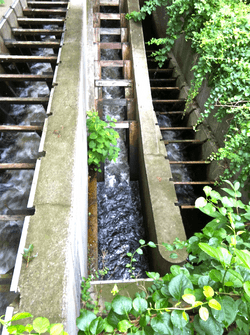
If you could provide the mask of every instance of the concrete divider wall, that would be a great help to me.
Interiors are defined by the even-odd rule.
[[[28,206],[35,207],[35,214],[31,217],[26,217],[12,282],[11,290],[20,291],[20,303],[14,312],[31,312],[35,317],[41,316],[48,317],[51,323],[64,322],[68,334],[76,334],[77,330],[75,321],[80,309],[80,287],[82,276],[87,276],[87,219],[88,215],[87,198],[88,167],[87,162],[87,136],[85,120],[86,110],[93,106],[93,95],[88,87],[90,74],[93,69],[92,60],[88,55],[91,36],[92,32],[87,29],[92,23],[92,16],[86,2],[71,0],[66,23],[66,29],[60,61],[56,77],[57,84],[53,90],[53,98],[50,108],[50,115],[45,123],[39,151],[46,155],[37,161],[31,193]],[[23,248],[28,246],[34,244],[34,253],[38,253],[38,257],[31,261],[28,268],[22,260]],[[9,307],[8,314],[13,312]]]
[[[131,20],[129,22],[129,30],[133,67],[135,82],[135,95],[137,102],[136,106],[137,120],[139,124],[139,156],[141,196],[144,215],[144,220],[148,237],[156,243],[160,244],[163,242],[172,243],[177,236],[182,240],[186,239],[185,233],[179,208],[175,206],[176,196],[174,185],[170,180],[172,176],[169,162],[166,158],[167,155],[164,143],[160,139],[162,138],[153,108],[144,43],[143,33],[141,23],[136,23]],[[180,257],[176,260],[172,260],[169,253],[162,246],[156,249],[152,249],[152,255],[151,264],[154,270],[160,272],[162,275],[169,271],[169,267],[174,263],[180,263],[184,261],[187,254],[183,251]],[[139,1],[127,0],[128,13],[139,9]]]

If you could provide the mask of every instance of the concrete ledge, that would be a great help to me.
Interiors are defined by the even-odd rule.
[[[130,20],[129,25],[134,77],[135,79],[135,94],[137,102],[137,118],[140,128],[139,153],[141,197],[145,215],[144,220],[149,238],[160,245],[163,242],[172,243],[176,237],[185,241],[186,237],[179,208],[173,204],[176,200],[176,195],[173,183],[169,180],[172,177],[169,163],[166,159],[167,154],[164,143],[160,139],[162,138],[161,133],[157,124],[157,120],[153,109],[146,57],[144,43],[143,33],[141,23],[136,23]],[[172,260],[169,253],[163,248],[153,249],[151,262],[154,269],[164,275],[169,269],[172,264],[181,263],[186,259],[186,252],[182,250],[180,257],[176,260]],[[128,0],[128,12],[139,11],[139,2]]]

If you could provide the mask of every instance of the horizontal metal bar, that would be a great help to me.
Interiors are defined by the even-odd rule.
[[[179,87],[151,87],[151,90],[166,90],[167,91],[172,90],[176,90],[180,91]]]
[[[5,45],[6,47],[23,48],[59,48],[60,46],[60,41],[24,41],[8,40],[4,40]]]
[[[60,7],[64,7],[68,6],[68,1],[27,1],[27,5],[33,7],[55,7],[59,6]]]
[[[0,163],[0,170],[26,170],[35,169],[35,163]]]
[[[160,127],[160,130],[163,131],[167,131],[182,130],[193,130],[193,127]]]
[[[26,56],[18,55],[7,55],[1,54],[0,57],[0,61],[1,63],[12,62],[18,63],[27,62],[33,62],[50,63],[56,63],[57,59],[57,56],[30,56],[24,55]]]
[[[61,35],[64,31],[64,29],[34,29],[16,28],[12,28],[12,32],[14,36],[19,35],[55,35]]]
[[[52,81],[53,79],[53,74],[49,75],[42,75],[24,74],[0,74],[0,81]]]
[[[65,19],[63,18],[35,18],[37,19],[32,18],[20,17],[18,18],[17,19],[18,23],[22,25],[22,24],[35,25],[42,25],[46,24],[63,25],[65,21]]]
[[[195,205],[180,205],[178,206],[182,209],[196,209]]]
[[[23,104],[21,105],[30,104],[41,104],[43,105],[48,103],[49,99],[49,97],[40,97],[36,98],[32,97],[0,97],[0,103],[18,104]]]
[[[176,165],[178,164],[179,165],[198,164],[209,164],[212,162],[208,161],[169,161],[169,164],[173,165],[177,164]]]
[[[173,183],[176,185],[214,185],[215,183],[215,181],[183,181],[179,182],[175,181]]]
[[[177,143],[203,143],[204,141],[192,139],[188,139],[186,140],[163,140],[164,144]]]
[[[155,104],[158,103],[156,104],[160,103],[159,104],[165,103],[163,104],[170,103],[177,103],[184,102],[187,100],[185,99],[172,99],[158,100],[154,99],[151,101]]]
[[[110,87],[114,86],[121,87],[131,87],[132,85],[132,80],[128,80],[124,79],[116,80],[108,79],[110,80],[95,80],[95,86],[98,87]]]
[[[182,114],[185,112],[183,111],[171,111],[167,112],[156,112],[156,115],[161,115],[176,114]]]
[[[156,81],[163,82],[172,82],[176,81],[176,78],[164,78],[154,79],[156,78],[152,79],[154,78],[150,79],[150,83],[152,80],[152,82]]]
[[[24,125],[21,126],[17,125],[0,125],[0,132],[27,132],[42,131],[43,127],[44,126],[40,126]]]
[[[149,72],[164,73],[169,73],[173,71],[174,69],[175,68],[162,69],[156,68],[154,69],[148,69]]]
[[[30,8],[26,8],[24,9],[23,10],[23,14],[26,15],[58,15],[65,16],[67,9],[63,8],[59,9],[48,9],[34,8],[36,9]]]

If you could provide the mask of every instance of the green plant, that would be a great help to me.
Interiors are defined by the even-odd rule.
[[[115,127],[116,119],[111,119],[108,115],[106,120],[113,121],[108,123],[99,119],[98,112],[94,111],[88,111],[87,114],[88,117],[86,122],[88,130],[89,135],[88,136],[88,148],[89,146],[88,155],[88,163],[89,165],[93,164],[97,166],[100,173],[101,171],[100,166],[100,162],[104,162],[106,158],[112,161],[116,161],[117,156],[120,149],[116,147],[119,134],[111,127]],[[94,169],[97,170],[97,168]]]
[[[147,244],[145,240],[141,239],[139,240],[140,246],[140,247],[136,249],[134,253],[127,253],[127,256],[130,257],[130,263],[126,264],[126,267],[130,269],[128,271],[130,272],[131,278],[136,278],[133,272],[135,269],[135,267],[133,263],[137,262],[137,259],[135,258],[134,257],[136,253],[140,255],[144,254],[143,253],[142,247],[143,248],[147,246],[148,246],[152,248],[156,248],[156,246],[154,242],[150,241]]]
[[[143,5],[139,13],[133,12],[127,15],[127,19],[141,20],[145,18],[146,14],[150,14],[159,6],[165,6],[168,17],[166,37],[157,39],[153,38],[148,43],[162,46],[153,55],[161,67],[168,57],[168,53],[173,46],[175,41],[184,32],[186,40],[191,40],[191,45],[196,55],[192,69],[194,77],[187,100],[186,110],[199,92],[203,83],[206,79],[211,90],[205,105],[205,109],[198,123],[202,122],[212,112],[218,122],[227,121],[228,129],[225,139],[225,145],[209,158],[221,161],[225,159],[229,161],[229,166],[225,170],[222,179],[228,179],[237,174],[242,187],[247,181],[250,171],[250,84],[248,79],[250,75],[250,26],[249,22],[250,12],[249,2],[230,0],[149,0]]]
[[[32,323],[33,324],[28,324],[25,326],[21,324],[16,324],[16,320],[17,321],[28,318],[33,318],[33,316],[29,313],[17,313],[12,317],[10,321],[5,321],[1,318],[4,316],[0,317],[0,324],[1,324],[6,327],[7,330],[9,334],[14,334],[18,335],[27,334],[44,334],[46,333],[52,335],[69,335],[63,329],[63,324],[59,323],[55,324],[50,324],[50,322],[47,318],[41,317],[35,318]],[[14,326],[12,323],[15,322]]]
[[[38,254],[34,255],[32,255],[33,250],[34,248],[33,244],[30,244],[28,248],[24,248],[24,253],[22,255],[24,259],[27,263],[26,267],[28,267],[30,261],[31,261],[38,256]]]
[[[239,182],[232,183],[228,182],[231,188],[222,188],[227,196],[221,196],[218,192],[207,186],[203,189],[207,198],[199,197],[196,202],[196,207],[211,217],[212,219],[200,233],[196,233],[189,239],[183,242],[177,239],[173,244],[164,243],[164,247],[173,252],[172,258],[178,257],[178,249],[186,248],[189,253],[188,261],[182,266],[172,265],[169,272],[161,278],[158,272],[150,272],[146,274],[155,281],[149,289],[137,292],[134,299],[120,295],[117,285],[113,290],[114,297],[111,303],[106,305],[109,311],[107,315],[93,313],[87,310],[81,310],[80,315],[77,319],[77,325],[80,330],[79,334],[94,335],[102,333],[124,333],[140,335],[186,335],[190,334],[207,335],[222,335],[225,330],[228,335],[240,335],[249,334],[250,302],[250,234],[248,229],[250,216],[250,202],[247,206],[239,199],[241,195]],[[133,261],[133,254],[131,254],[131,270]],[[140,245],[145,246],[142,240]]]

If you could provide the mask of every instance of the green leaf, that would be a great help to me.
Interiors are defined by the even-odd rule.
[[[209,272],[209,276],[213,281],[218,282],[222,282],[222,275],[221,271],[214,269],[213,269]]]
[[[217,250],[215,249],[217,248],[212,247],[205,243],[200,243],[198,244],[201,249],[210,256],[218,260],[220,260],[220,258]]]
[[[196,299],[196,297],[192,294],[184,294],[182,297],[183,300],[187,303],[191,305],[193,305],[195,303]]]
[[[234,322],[237,315],[238,310],[236,301],[234,301],[231,297],[227,296],[223,296],[223,297],[216,298],[216,299],[219,303],[221,306],[221,310],[212,309],[211,311],[213,316],[217,321],[222,323],[227,327],[231,325]]]
[[[25,318],[32,317],[34,316],[29,313],[17,313],[16,315],[15,313],[11,319],[11,321],[14,321],[23,319]]]
[[[147,276],[150,278],[155,279],[153,280],[158,280],[160,278],[160,274],[156,272],[148,272],[146,271]]]
[[[141,327],[144,327],[148,325],[150,321],[150,316],[148,315],[142,315],[139,322]]]
[[[236,249],[235,248],[235,252],[237,256],[236,260],[240,266],[242,264],[240,263],[241,261],[247,269],[250,269],[250,255],[247,253],[243,251]],[[240,260],[240,262],[238,261]]]
[[[64,331],[63,328],[63,324],[54,324],[50,329],[50,335],[63,335]]]
[[[103,324],[105,332],[110,333],[112,333],[114,331],[114,327],[108,323],[108,321],[106,317],[103,321],[104,322]]]
[[[25,327],[25,331],[30,332],[33,330],[33,326],[31,324],[27,324]]]
[[[149,243],[148,241],[148,246],[152,248],[156,248],[157,247],[154,242],[150,241]]]
[[[119,322],[117,327],[120,332],[126,333],[128,329],[132,327],[134,325],[132,324],[127,320],[123,320]]]
[[[173,312],[171,314],[171,320],[174,326],[180,329],[182,329],[187,325],[188,321],[189,320],[184,319],[182,313],[184,313],[180,310],[173,310]]]
[[[207,308],[202,306],[202,308],[201,306],[199,310],[199,314],[200,318],[204,321],[207,321],[209,317],[209,312]]]
[[[91,133],[89,136],[90,139],[96,139],[98,137],[97,133]]]
[[[145,245],[146,242],[144,241],[146,240],[140,239],[139,242],[141,245]]]
[[[154,331],[158,334],[164,334],[173,335],[173,327],[171,321],[170,315],[169,314],[164,312],[165,313],[159,314],[154,318],[151,321],[151,326]]]
[[[244,290],[249,297],[250,295],[250,281],[246,281],[243,285]]]
[[[48,319],[43,317],[40,317],[36,318],[33,322],[33,327],[36,332],[40,333],[44,333],[49,329],[50,323]]]
[[[194,289],[191,281],[183,274],[179,274],[170,281],[169,286],[169,291],[172,296],[179,301],[180,301],[185,289],[188,288]]]
[[[169,301],[168,303],[169,298],[161,298],[157,300],[156,301],[155,307],[156,309],[167,308],[169,305]]]
[[[140,297],[138,297],[133,300],[133,308],[138,312],[141,314],[143,314],[147,309],[148,308],[148,304],[146,300]]]
[[[90,146],[88,147],[92,149],[96,147],[96,143],[94,141],[90,141],[88,145]]]
[[[221,310],[221,306],[219,302],[218,301],[214,299],[210,299],[208,303],[209,307],[210,307],[217,310]]]
[[[93,312],[86,310],[81,309],[80,311],[80,315],[76,320],[76,324],[79,329],[85,332],[89,330],[90,323],[96,318],[96,316]]]
[[[115,313],[120,314],[118,315],[122,315],[128,313],[129,313],[132,308],[132,300],[131,298],[119,295],[116,295],[112,302],[112,307]]]
[[[139,254],[142,255],[143,254],[143,250],[140,248],[139,248],[135,251]]]
[[[102,318],[100,317],[95,318],[97,319],[92,320],[92,323],[91,321],[89,329],[91,333],[91,334],[96,335],[101,333],[104,329],[104,322]]]
[[[116,328],[118,323],[122,320],[126,318],[126,316],[124,315],[120,315],[116,313],[112,310],[111,310],[108,315],[107,317],[107,321],[112,327]]]
[[[212,287],[208,286],[204,286],[203,289],[203,294],[204,294],[206,298],[212,298],[214,295],[214,291]]]
[[[211,316],[205,321],[201,319],[199,320],[199,324],[202,330],[207,335],[222,335],[224,331],[223,326],[222,324],[218,322]]]
[[[22,325],[10,325],[12,326],[8,326],[7,329],[9,334],[21,334],[25,331],[25,327]]]

